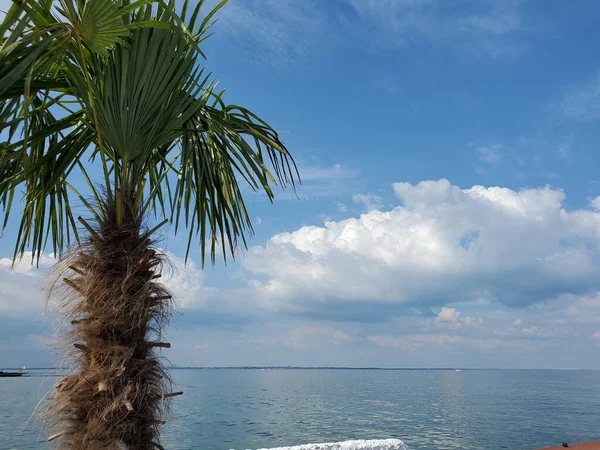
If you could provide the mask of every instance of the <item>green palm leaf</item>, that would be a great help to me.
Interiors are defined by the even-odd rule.
[[[119,2],[112,0],[88,0],[84,5],[80,19],[74,23],[83,41],[90,50],[106,57],[111,49],[124,38],[129,35],[129,31],[125,24],[117,6]]]
[[[104,176],[89,180],[88,186],[96,200],[87,206],[100,209],[96,185],[103,186],[109,204],[117,205],[116,192],[134,192],[144,210],[170,218],[176,232],[187,228],[188,253],[194,240],[198,239],[203,260],[207,253],[213,262],[219,246],[233,254],[253,230],[239,182],[245,182],[254,190],[263,190],[270,199],[274,198],[272,185],[293,183],[298,177],[293,161],[277,133],[264,121],[245,108],[225,104],[221,94],[214,91],[215,82],[198,64],[204,55],[198,46],[206,37],[224,0],[201,18],[202,0],[192,8],[188,0],[176,11],[174,1],[154,0],[125,1],[107,0],[48,0],[13,4],[1,26],[4,32],[0,45],[0,197],[5,212],[4,224],[15,207],[23,210],[15,255],[31,248],[38,257],[49,242],[53,251],[59,252],[77,237],[70,202],[74,194],[68,179],[76,172],[95,173],[83,159],[89,154]],[[86,192],[75,194],[79,202],[87,197]],[[17,195],[24,188],[24,198]]]

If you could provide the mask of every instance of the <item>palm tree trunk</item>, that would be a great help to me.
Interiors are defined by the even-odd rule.
[[[151,248],[152,243],[146,233],[140,213],[134,209],[135,195],[122,199],[123,207],[121,213],[107,200],[101,217],[93,229],[88,225],[88,241],[65,258],[61,278],[68,292],[65,303],[70,326],[69,341],[72,346],[68,354],[72,372],[60,380],[49,403],[49,413],[45,417],[52,418],[59,431],[49,439],[57,439],[59,449],[80,450],[112,449],[145,450],[161,448],[157,441],[166,399],[170,397],[170,380],[155,352],[156,347],[170,347],[165,343],[157,342],[170,314],[170,296],[158,280],[164,256]]]

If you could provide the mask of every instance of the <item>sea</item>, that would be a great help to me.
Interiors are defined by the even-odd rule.
[[[174,399],[172,411],[162,435],[162,443],[166,450],[241,450],[355,439],[401,438],[411,450],[440,449],[531,449],[561,444],[600,440],[600,371],[573,370],[424,370],[254,368],[224,368],[220,369],[173,369],[173,375],[183,395]],[[40,429],[41,420],[36,413],[57,377],[47,370],[34,370],[20,378],[0,378],[0,450],[51,449]]]

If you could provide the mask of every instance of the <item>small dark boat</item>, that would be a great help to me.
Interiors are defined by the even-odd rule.
[[[0,371],[0,377],[19,377],[23,375],[23,373],[21,372],[10,372]]]

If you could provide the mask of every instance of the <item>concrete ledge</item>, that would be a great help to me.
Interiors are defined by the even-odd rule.
[[[396,439],[388,439],[384,440],[357,440],[331,443],[311,444],[307,444],[298,446],[273,448],[269,449],[258,449],[261,450],[409,450],[407,446],[400,440]]]

